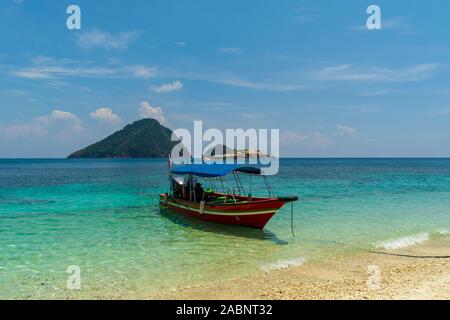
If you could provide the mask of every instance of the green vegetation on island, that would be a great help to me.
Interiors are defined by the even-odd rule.
[[[161,125],[157,120],[148,118],[133,122],[122,129],[116,132],[102,140],[87,147],[71,154],[68,158],[158,158],[167,157],[173,148],[178,142],[171,141],[172,130]]]

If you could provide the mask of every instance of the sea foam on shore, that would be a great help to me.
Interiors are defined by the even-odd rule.
[[[449,235],[450,233],[450,231],[445,229],[440,229],[436,231],[437,234],[442,235]]]
[[[260,270],[265,272],[269,272],[277,270],[284,269],[294,266],[299,266],[305,263],[307,259],[305,257],[301,257],[299,258],[291,259],[279,260],[275,262],[267,263],[265,263],[260,266]]]
[[[427,233],[420,233],[422,234],[418,234],[399,238],[382,241],[376,243],[376,248],[381,248],[389,250],[392,250],[411,246],[423,243],[429,240],[429,234]]]

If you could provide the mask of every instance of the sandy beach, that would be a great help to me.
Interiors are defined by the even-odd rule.
[[[250,277],[232,279],[194,286],[184,287],[162,292],[145,297],[151,299],[326,299],[450,299],[450,258],[434,258],[428,256],[450,256],[450,238],[431,241],[423,244],[395,250],[385,251],[390,254],[370,253],[366,252],[339,257],[333,260],[308,262],[302,265],[269,272],[261,272]],[[425,256],[429,258],[419,258],[400,255]]]

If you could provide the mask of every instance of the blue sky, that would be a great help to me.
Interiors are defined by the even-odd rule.
[[[192,120],[204,120],[204,128],[280,128],[282,156],[368,157],[399,156],[450,156],[450,79],[449,75],[450,39],[449,2],[445,1],[218,1],[61,1],[3,0],[0,5],[0,157],[62,157],[113,132],[126,124],[144,117],[155,117],[171,128],[192,128]],[[367,18],[366,9],[370,3],[381,6],[383,29],[370,31],[364,27]],[[66,9],[71,3],[81,7],[82,30],[66,29]]]

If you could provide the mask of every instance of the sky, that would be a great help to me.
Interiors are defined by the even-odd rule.
[[[204,128],[280,129],[281,157],[450,157],[450,26],[448,1],[351,1],[264,1],[260,0],[130,1],[1,0],[0,7],[0,158],[63,157],[104,137],[132,122],[147,117],[155,118],[171,129],[192,128],[194,120],[202,120]],[[381,30],[368,30],[366,9],[373,3],[381,8]],[[70,4],[81,8],[81,30],[69,30],[65,24],[69,16],[65,11]]]

